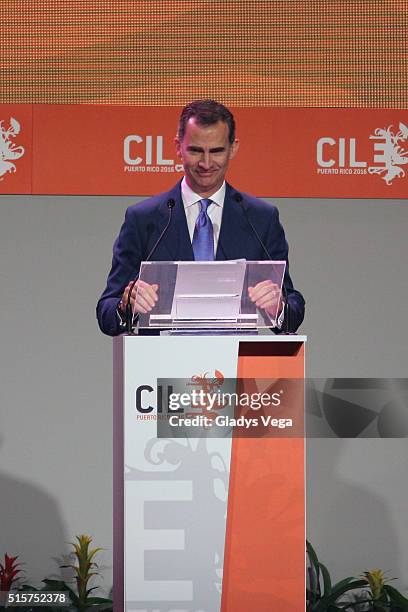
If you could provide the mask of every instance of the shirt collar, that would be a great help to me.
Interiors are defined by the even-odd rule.
[[[187,182],[184,176],[181,183],[181,192],[184,208],[188,208],[203,198],[192,190],[187,183]],[[226,189],[226,185],[225,180],[221,186],[209,199],[214,203],[222,208],[224,203]]]

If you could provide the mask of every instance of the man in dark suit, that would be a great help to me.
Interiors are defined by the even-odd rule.
[[[185,176],[173,189],[128,208],[120,233],[114,245],[112,266],[105,289],[97,305],[97,317],[102,332],[114,336],[124,332],[126,306],[131,289],[130,302],[135,313],[147,313],[153,308],[158,298],[158,286],[148,284],[139,279],[134,283],[142,261],[147,258],[169,219],[169,206],[173,208],[169,226],[153,253],[152,259],[158,261],[227,260],[235,259],[266,260],[268,254],[272,260],[288,260],[288,247],[276,207],[268,203],[246,194],[241,194],[224,181],[229,162],[237,153],[239,142],[235,135],[235,123],[231,112],[224,106],[212,100],[199,100],[187,105],[181,113],[177,137],[175,141],[177,153],[183,164]],[[279,311],[278,328],[287,328],[292,332],[296,331],[304,318],[304,298],[293,286],[287,264],[284,281],[287,308],[279,297],[279,287],[270,281],[263,281],[248,289],[250,300],[267,313]]]

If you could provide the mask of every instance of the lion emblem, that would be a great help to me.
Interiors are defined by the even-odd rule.
[[[408,138],[408,127],[400,122],[398,133],[393,133],[391,125],[387,128],[377,128],[372,136],[370,134],[370,139],[378,140],[383,142],[376,148],[384,153],[378,157],[384,162],[382,166],[373,166],[368,168],[369,174],[379,174],[386,183],[389,186],[395,178],[400,178],[405,176],[405,171],[401,166],[408,163],[408,151],[401,146],[400,142],[405,142]]]
[[[0,119],[0,180],[3,180],[4,175],[8,173],[8,172],[13,173],[16,171],[16,167],[12,160],[16,160],[23,156],[25,151],[23,147],[15,144],[13,140],[20,132],[20,124],[15,118],[11,117],[8,129],[4,128],[4,121]]]

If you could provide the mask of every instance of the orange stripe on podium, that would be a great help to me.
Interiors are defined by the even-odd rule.
[[[247,612],[252,609],[261,612],[299,612],[305,608],[305,552],[304,453],[304,438],[261,438],[255,439],[233,438],[231,463],[221,612]],[[253,344],[254,349],[239,355],[238,376],[268,379],[281,377],[302,379],[304,375],[304,347],[302,343],[274,343],[271,351],[265,343]],[[288,354],[283,357],[272,353],[282,347]],[[293,351],[289,350],[283,344],[291,344]]]

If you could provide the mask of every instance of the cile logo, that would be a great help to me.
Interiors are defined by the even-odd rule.
[[[123,147],[123,155],[125,164],[124,169],[125,172],[136,172],[143,173],[148,172],[152,173],[175,172],[182,172],[184,167],[180,164],[175,164],[174,159],[165,159],[163,152],[163,136],[159,135],[154,137],[150,135],[143,137],[137,134],[132,134],[125,137]]]
[[[386,128],[377,128],[369,137],[370,141],[374,139],[372,165],[369,166],[367,161],[357,159],[356,146],[356,138],[342,138],[322,137],[317,142],[316,159],[318,167],[317,174],[324,174],[356,175],[378,174],[387,185],[391,185],[393,180],[405,176],[405,171],[401,166],[408,164],[408,151],[400,144],[408,141],[408,127],[400,121],[398,131],[393,131],[393,125]]]
[[[214,377],[209,377],[207,372],[201,375],[194,375],[189,379],[178,379],[186,389],[185,393],[174,393],[174,384],[158,384],[156,391],[156,406],[151,405],[150,401],[151,395],[154,391],[153,387],[149,385],[141,385],[136,388],[135,393],[135,407],[137,412],[146,415],[152,413],[156,409],[158,414],[162,414],[163,412],[184,413],[184,407],[195,410],[199,409],[203,415],[208,410],[217,410],[222,409],[226,406],[217,402],[217,398],[213,399],[219,389],[223,386],[225,379],[223,374],[218,370],[214,370]],[[187,392],[188,387],[194,387],[191,392]],[[189,412],[187,416],[192,416]]]
[[[4,175],[9,172],[12,173],[16,172],[16,166],[11,160],[16,160],[23,156],[25,151],[22,146],[16,146],[12,139],[18,135],[20,131],[20,123],[15,118],[11,117],[8,129],[3,128],[4,121],[0,119],[0,180],[3,180]]]

